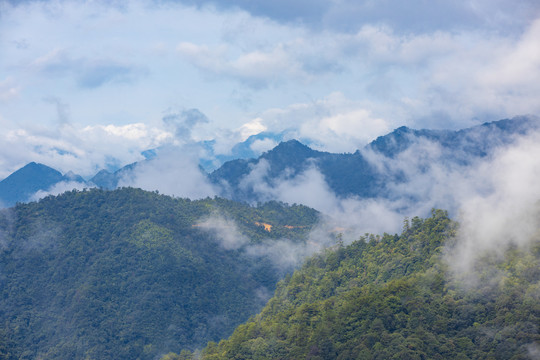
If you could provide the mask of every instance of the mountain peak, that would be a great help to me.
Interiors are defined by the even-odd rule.
[[[33,194],[40,190],[45,190],[49,188],[53,185],[63,180],[62,174],[58,171],[41,163],[31,162],[16,171],[0,182],[0,202],[5,206],[12,206],[18,201],[25,201]]]
[[[276,147],[262,155],[263,158],[265,155],[269,155],[272,153],[292,153],[301,154],[307,156],[312,156],[318,152],[303,144],[299,141],[295,139],[291,139],[293,140],[284,141],[278,144]]]

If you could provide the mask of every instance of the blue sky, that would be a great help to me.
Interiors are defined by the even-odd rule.
[[[107,165],[119,166],[142,159],[142,150],[163,146],[185,146],[201,140],[216,140],[216,152],[227,153],[235,143],[261,131],[286,132],[286,138],[309,139],[315,148],[335,152],[351,152],[402,124],[416,128],[461,128],[513,116],[540,113],[540,6],[537,0],[408,1],[387,0],[275,1],[228,0],[224,1],[167,0],[99,1],[0,1],[0,144],[0,179],[32,160],[66,171],[71,170],[88,177]],[[257,144],[259,150],[270,149],[272,141]]]

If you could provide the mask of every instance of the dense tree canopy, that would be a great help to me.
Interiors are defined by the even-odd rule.
[[[244,236],[252,243],[287,237],[293,241],[301,241],[318,218],[318,212],[303,206],[290,206],[274,202],[255,207],[218,198],[193,201],[165,196],[132,188],[126,188],[113,191],[98,190],[74,191],[0,211],[0,358],[95,359],[152,359],[161,354],[201,346],[210,340],[218,340],[229,335],[236,326],[261,309],[280,276],[268,260],[249,256],[239,249],[220,246],[213,233],[200,228],[199,221],[215,214],[234,221],[238,228],[238,235]],[[270,232],[258,223],[274,225]]]
[[[429,219],[414,218],[409,226],[408,220],[401,235],[365,236],[346,247],[338,246],[308,260],[302,268],[279,283],[275,295],[260,313],[236,329],[231,337],[216,344],[212,341],[202,352],[202,359],[484,359],[532,359],[540,348],[540,240],[528,249],[509,248],[501,260],[487,254],[477,267],[478,284],[466,286],[467,278],[458,279],[453,277],[442,258],[442,248],[452,242],[456,227],[444,211],[434,210]]]

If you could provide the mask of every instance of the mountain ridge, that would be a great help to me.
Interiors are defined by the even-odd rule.
[[[400,156],[417,144],[422,141],[434,144],[444,151],[438,160],[442,164],[469,165],[477,159],[485,157],[498,147],[510,144],[516,137],[540,129],[540,118],[532,116],[522,116],[485,123],[473,127],[457,130],[435,130],[423,129],[417,130],[402,126],[385,135],[380,136],[362,148],[352,153],[333,153],[315,150],[295,139],[281,142],[270,150],[264,152],[257,158],[240,158],[226,161],[218,168],[207,174],[208,180],[220,189],[220,195],[236,200],[256,202],[261,200],[259,194],[243,180],[259,165],[265,163],[268,167],[262,179],[270,188],[281,181],[293,178],[314,167],[321,172],[330,189],[339,197],[353,196],[363,198],[388,197],[387,184],[403,182],[407,177],[401,172],[381,172],[369,157],[366,152],[392,160]],[[27,201],[32,194],[40,190],[45,191],[57,182],[64,181],[85,181],[79,176],[65,175],[62,179],[58,173],[51,178],[43,175],[44,183],[24,189],[24,184],[32,182],[31,175],[21,176],[22,167],[0,182],[0,198],[6,206],[13,206],[16,202]],[[89,179],[89,183],[105,189],[115,189],[123,178],[129,178],[140,163],[135,162],[127,165],[111,173],[107,170],[101,170]],[[282,137],[271,133],[259,136],[252,136],[244,142],[237,145],[239,153],[247,154],[247,148],[256,141],[263,139],[275,140]],[[154,150],[153,155],[144,161],[150,161],[157,156]]]

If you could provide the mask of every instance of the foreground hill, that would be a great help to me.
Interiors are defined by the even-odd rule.
[[[130,188],[112,191],[98,190],[68,192],[58,197],[49,196],[36,203],[22,204],[0,211],[0,358],[50,359],[152,359],[163,353],[196,346],[228,336],[236,326],[261,309],[281,275],[267,258],[247,255],[240,247],[223,244],[219,238],[227,231],[231,237],[243,237],[248,244],[285,237],[300,242],[318,218],[318,212],[303,206],[286,206],[276,202],[254,207],[217,198],[195,201],[174,198]],[[223,224],[208,232],[200,221],[207,225],[213,217],[222,219]],[[232,229],[233,225],[225,219],[234,220],[239,229]]]
[[[476,264],[478,283],[471,281],[472,273],[460,279],[452,278],[442,258],[442,248],[452,245],[456,226],[443,211],[435,211],[429,219],[414,218],[410,227],[407,223],[402,234],[364,237],[348,246],[338,246],[308,260],[302,268],[280,282],[274,296],[259,314],[237,328],[229,339],[217,343],[211,343],[202,351],[202,359],[469,359],[537,359],[540,352],[540,240],[536,239],[530,249],[508,248],[503,257],[486,255]],[[190,358],[185,351],[182,358]],[[171,353],[167,359],[176,359]]]

